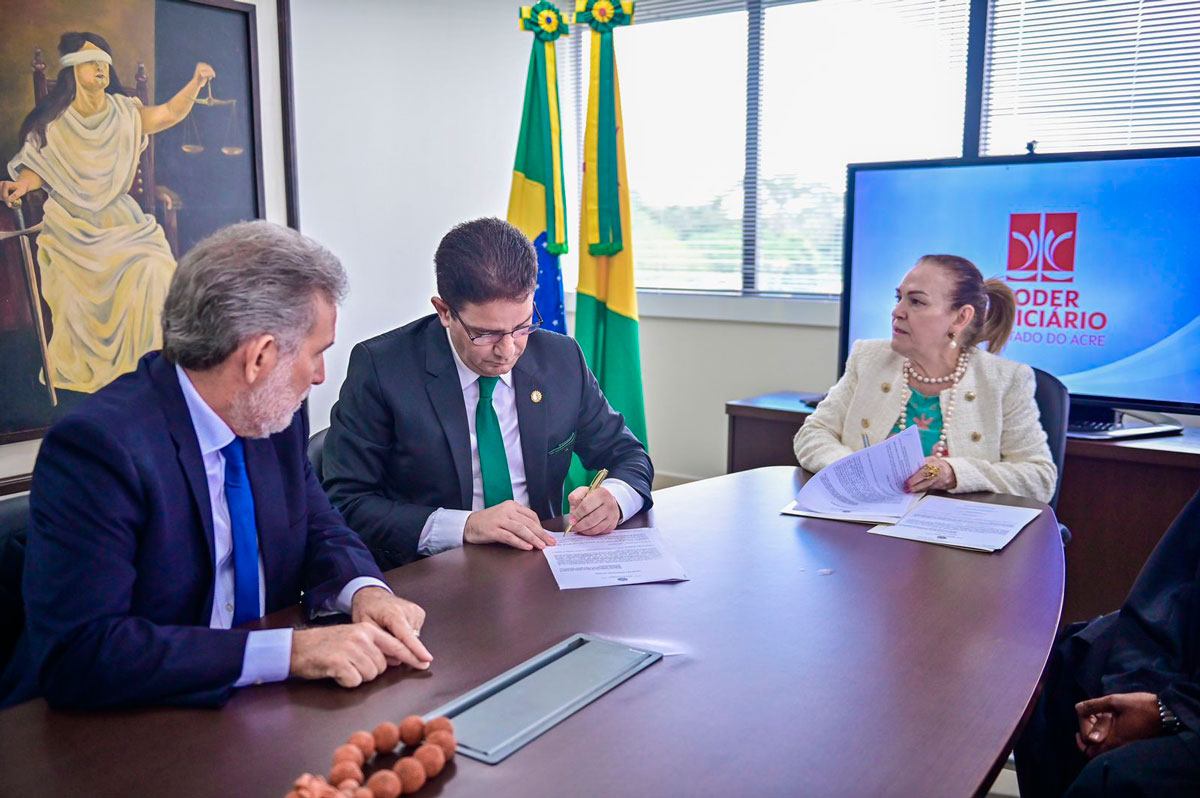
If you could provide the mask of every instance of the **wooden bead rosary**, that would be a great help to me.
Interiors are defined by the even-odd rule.
[[[333,763],[327,779],[323,776],[304,772],[294,783],[286,798],[392,798],[413,793],[421,789],[427,780],[435,778],[452,759],[456,749],[453,724],[447,717],[434,718],[427,723],[419,716],[413,715],[405,718],[399,725],[389,722],[380,723],[373,732],[357,731],[333,752]],[[364,769],[377,754],[384,755],[394,753],[401,742],[407,747],[418,746],[412,755],[400,757],[391,769],[379,768],[364,780]]]

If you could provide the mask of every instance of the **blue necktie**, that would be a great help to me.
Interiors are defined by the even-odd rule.
[[[225,494],[230,518],[233,548],[234,574],[234,611],[232,625],[236,627],[260,617],[258,551],[258,538],[256,525],[254,500],[247,472],[242,438],[235,438],[231,443],[221,449],[225,459]]]

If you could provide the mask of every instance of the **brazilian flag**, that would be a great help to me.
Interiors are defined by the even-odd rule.
[[[524,105],[507,216],[507,220],[520,229],[534,243],[538,259],[538,282],[534,300],[542,316],[544,328],[563,334],[567,332],[559,255],[567,252],[557,73],[554,41],[568,32],[568,20],[554,5],[545,1],[520,9],[520,28],[535,33],[527,77]]]
[[[624,148],[624,133],[612,29],[632,23],[633,7],[631,0],[579,0],[576,9],[576,21],[591,26],[591,64],[584,155],[579,266],[575,327],[575,337],[610,404],[623,415],[631,431],[645,444],[647,439],[640,359],[639,328],[630,224],[630,206]],[[574,461],[570,480],[572,485],[588,483],[582,465]]]

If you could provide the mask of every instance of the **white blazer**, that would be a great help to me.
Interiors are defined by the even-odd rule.
[[[955,410],[947,429],[948,463],[953,467],[957,482],[954,493],[985,491],[1018,495],[1046,502],[1053,496],[1057,476],[1035,401],[1035,380],[1031,367],[974,348],[971,353],[967,369],[957,387]],[[894,352],[887,340],[860,340],[853,345],[844,374],[794,436],[794,450],[801,467],[814,473],[862,447],[864,432],[873,444],[885,439],[895,425],[901,412],[904,357]],[[941,411],[946,418],[949,389],[940,392]]]

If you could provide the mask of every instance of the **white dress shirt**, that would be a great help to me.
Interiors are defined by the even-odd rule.
[[[476,410],[479,399],[478,375],[465,365],[459,356],[446,329],[451,351],[459,375],[467,416],[471,452],[473,493],[471,510],[440,508],[430,515],[423,528],[418,543],[418,554],[429,556],[462,545],[466,522],[471,513],[485,509],[481,471],[476,432]],[[500,375],[493,393],[492,404],[498,418],[512,485],[514,501],[528,508],[529,496],[521,443],[512,373]],[[628,518],[640,511],[644,503],[641,497],[631,486],[619,479],[607,479],[601,484],[615,497],[623,518]]]
[[[213,521],[215,578],[210,628],[231,629],[234,607],[235,586],[232,531],[225,491],[225,457],[220,451],[237,437],[232,430],[201,397],[182,368],[176,365],[177,375],[197,438],[205,470]],[[284,680],[289,676],[292,628],[250,631],[248,636],[241,675],[234,686]],[[324,608],[317,614],[350,613],[350,600],[358,589],[371,585],[387,588],[386,584],[372,577],[358,577],[348,582],[329,607]],[[259,615],[264,614],[266,593],[264,570],[260,547],[258,575]]]

